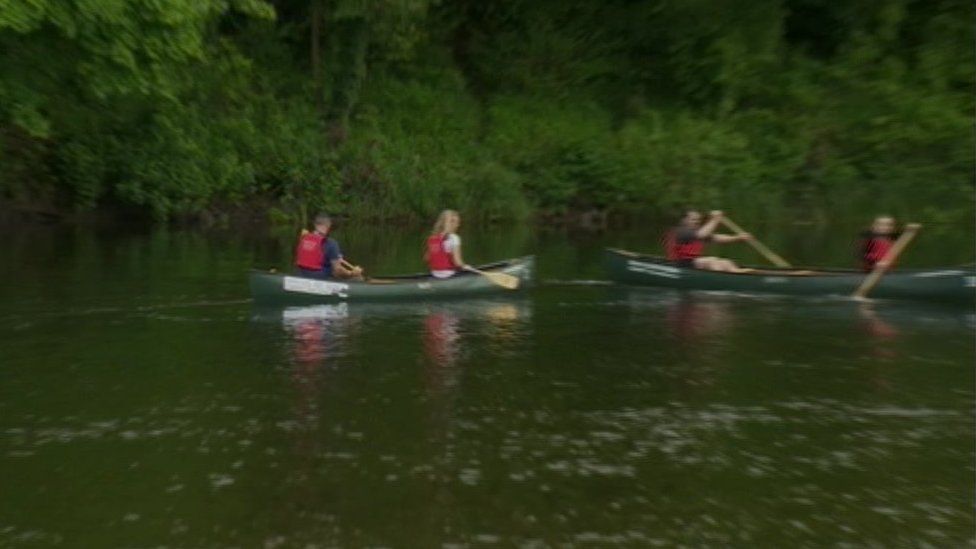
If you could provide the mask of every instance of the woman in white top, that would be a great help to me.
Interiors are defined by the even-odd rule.
[[[432,233],[427,239],[424,257],[428,264],[432,276],[436,278],[448,278],[456,274],[460,270],[467,270],[471,267],[464,263],[461,251],[461,239],[456,233],[460,225],[460,216],[455,210],[445,210],[440,213],[434,227]]]

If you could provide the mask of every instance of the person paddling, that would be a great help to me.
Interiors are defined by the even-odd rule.
[[[295,263],[301,275],[312,278],[327,279],[331,278],[362,279],[362,269],[358,267],[353,267],[344,261],[338,242],[330,236],[332,221],[329,215],[321,213],[314,218],[314,231],[305,233],[301,236],[295,253],[296,257]]]
[[[455,275],[460,270],[468,270],[472,268],[464,262],[461,251],[461,239],[456,233],[460,225],[460,216],[455,210],[444,210],[439,215],[431,233],[426,242],[424,258],[428,265],[431,275],[436,278],[448,278]]]
[[[716,210],[711,212],[708,221],[702,226],[702,214],[695,210],[687,210],[682,218],[678,226],[671,230],[666,243],[668,259],[675,262],[678,266],[686,268],[694,267],[698,269],[737,273],[751,272],[753,269],[741,268],[730,260],[718,257],[702,255],[706,244],[710,242],[723,243],[741,242],[749,240],[753,237],[747,232],[736,236],[714,233],[723,217],[723,212]]]
[[[866,272],[872,271],[876,266],[889,267],[883,260],[900,235],[896,230],[896,223],[894,217],[883,215],[875,218],[870,229],[861,233],[858,253],[862,269]]]

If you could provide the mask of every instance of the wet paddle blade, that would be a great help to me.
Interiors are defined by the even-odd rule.
[[[509,290],[516,290],[519,286],[519,280],[517,277],[503,273],[487,272],[481,272],[480,274],[486,277],[494,284]]]

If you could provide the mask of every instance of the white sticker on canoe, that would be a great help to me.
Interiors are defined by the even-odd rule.
[[[965,287],[976,287],[976,276],[970,276],[965,278]]]
[[[771,284],[782,284],[787,282],[787,278],[783,277],[768,276],[763,278],[763,282]]]
[[[417,288],[423,290],[428,290],[432,289],[432,287],[431,283],[427,282],[421,282],[417,284]]]
[[[676,279],[681,277],[681,270],[677,268],[653,263],[649,263],[632,260],[627,260],[627,269],[628,271],[666,278]]]
[[[955,270],[944,270],[942,271],[931,271],[920,273],[914,275],[915,278],[928,278],[933,277],[954,276],[963,275],[965,271]]]
[[[283,289],[288,292],[292,292],[318,295],[329,296],[336,296],[342,298],[347,298],[348,284],[297,277],[286,277],[284,278]]]

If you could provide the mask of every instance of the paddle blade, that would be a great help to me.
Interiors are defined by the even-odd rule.
[[[494,284],[509,290],[514,290],[518,289],[520,280],[516,277],[505,273],[489,272],[483,272],[482,275],[489,279]]]

